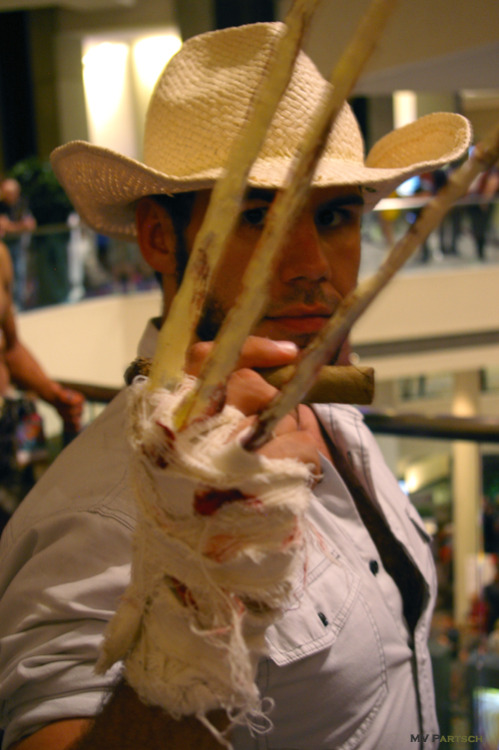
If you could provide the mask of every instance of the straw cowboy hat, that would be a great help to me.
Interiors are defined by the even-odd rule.
[[[188,40],[165,68],[156,85],[148,110],[145,129],[143,162],[128,158],[110,150],[79,141],[68,143],[51,154],[54,171],[83,220],[100,233],[121,238],[133,238],[135,234],[135,203],[142,196],[164,193],[168,194],[210,188],[222,173],[232,141],[246,118],[253,93],[264,72],[273,43],[284,27],[280,23],[263,23],[210,32]],[[375,144],[366,158],[359,126],[349,106],[345,104],[331,132],[313,181],[314,186],[363,185],[367,207],[371,207],[408,177],[434,169],[460,157],[469,145],[471,133],[468,121],[459,115],[448,113],[431,114],[388,134]],[[259,156],[250,171],[249,185],[268,188],[282,188],[293,155],[301,140],[312,111],[329,86],[305,53],[300,52],[291,81],[280,103]]]

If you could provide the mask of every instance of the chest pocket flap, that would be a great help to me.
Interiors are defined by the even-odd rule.
[[[267,643],[269,650],[269,656],[277,665],[281,666],[317,652],[332,645],[337,638],[349,616],[359,588],[359,578],[343,565],[338,555],[319,549],[317,544],[312,544],[310,550],[304,582],[296,588],[296,606],[287,611],[282,619],[269,628],[267,632]]]

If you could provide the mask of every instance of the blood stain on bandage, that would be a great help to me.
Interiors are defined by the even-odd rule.
[[[288,535],[282,542],[282,546],[283,550],[284,550],[291,546],[296,544],[300,540],[302,536],[302,532],[297,520],[295,519],[294,527],[293,528]]]
[[[158,421],[156,423],[163,431],[167,448],[171,449],[174,445],[176,439],[175,434],[169,427],[165,425]]]
[[[206,516],[212,516],[223,504],[239,501],[254,501],[258,502],[254,496],[245,494],[236,488],[226,490],[210,489],[197,490],[194,497],[194,509],[198,514]]]
[[[161,444],[151,443],[142,446],[142,453],[153,463],[160,469],[166,469],[170,463],[167,459],[168,454],[173,451],[176,438],[174,433],[170,428],[158,421],[156,421],[156,425],[162,429],[164,439]]]
[[[244,545],[244,541],[237,536],[226,534],[219,534],[209,538],[203,550],[203,554],[214,561],[220,563],[226,562],[235,556]]]
[[[180,602],[183,606],[196,608],[196,603],[193,597],[191,591],[187,587],[187,586],[177,579],[170,576],[167,576],[169,587],[172,592]]]
[[[168,464],[163,454],[159,452],[156,448],[146,447],[142,446],[141,450],[143,455],[152,463],[159,467],[157,468],[163,469],[167,468]]]

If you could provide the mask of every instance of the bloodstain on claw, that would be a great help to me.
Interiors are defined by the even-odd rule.
[[[225,534],[219,534],[209,538],[203,550],[203,554],[214,561],[220,563],[226,562],[235,557],[244,545],[241,538],[233,535]]]

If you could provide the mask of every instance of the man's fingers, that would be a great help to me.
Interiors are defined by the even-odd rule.
[[[278,391],[263,379],[253,368],[283,366],[296,361],[299,349],[292,342],[272,340],[260,337],[250,336],[245,343],[236,369],[229,378],[226,387],[226,403],[239,409],[248,419],[242,422],[232,437],[253,421],[253,417],[267,407]],[[291,457],[304,463],[312,465],[314,471],[320,472],[319,451],[321,447],[312,431],[304,431],[301,419],[297,419],[297,410],[283,418],[276,426],[273,438],[258,451],[270,458],[282,458]],[[201,371],[204,362],[212,350],[214,342],[199,342],[190,347],[186,369],[188,373],[197,376]]]
[[[318,475],[321,473],[320,450],[313,435],[297,429],[296,421],[290,414],[279,423],[274,433],[274,437],[256,452],[269,458],[276,458],[280,459],[291,458],[312,466],[312,471]],[[254,416],[249,416],[241,422],[232,436],[232,440],[241,432],[254,423]]]
[[[198,342],[191,346],[188,351],[185,366],[185,370],[188,375],[198,376],[204,362],[213,348],[213,342]]]
[[[293,342],[285,341],[274,341],[263,337],[249,336],[245,343],[236,368],[259,368],[283,366],[294,362],[297,358],[299,349]],[[214,346],[213,342],[197,342],[188,351],[186,366],[186,372],[195,376],[199,375],[204,362]]]
[[[319,474],[321,469],[319,455],[315,442],[312,436],[302,431],[297,431],[293,432],[288,432],[277,436],[267,443],[262,446],[257,452],[269,458],[287,458],[291,457],[313,467],[313,472]]]
[[[238,363],[238,367],[262,368],[266,367],[281,366],[294,362],[297,358],[299,351],[298,347],[292,342],[288,341],[276,341],[262,337],[250,336],[245,343]]]
[[[277,389],[267,383],[262,377],[252,370],[247,368],[243,368],[235,371],[229,378],[226,389],[226,403],[236,407],[246,416],[257,414],[265,408],[277,392]]]

